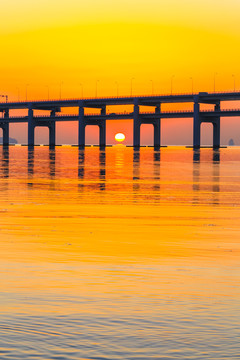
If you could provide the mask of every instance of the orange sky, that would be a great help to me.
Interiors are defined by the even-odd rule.
[[[75,0],[62,1],[52,0],[10,0],[1,5],[1,20],[0,24],[1,44],[1,54],[0,65],[1,78],[0,93],[9,95],[9,100],[14,100],[35,99],[47,98],[49,92],[50,98],[60,97],[60,86],[62,98],[79,97],[84,96],[91,97],[96,95],[96,81],[98,96],[130,95],[131,81],[133,94],[170,93],[172,78],[173,92],[191,92],[193,83],[194,91],[213,91],[213,78],[216,73],[216,90],[232,90],[235,82],[236,88],[240,88],[239,58],[240,28],[239,16],[240,2],[236,0],[221,1],[211,0],[182,0],[123,0],[119,1],[101,0],[90,0],[86,2]],[[74,132],[69,128],[69,137]],[[23,136],[22,129],[19,137]]]

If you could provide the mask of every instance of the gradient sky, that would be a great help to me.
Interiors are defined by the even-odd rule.
[[[133,94],[170,93],[172,77],[173,92],[192,92],[192,78],[194,91],[213,91],[214,73],[216,81],[216,90],[232,90],[235,82],[236,88],[240,88],[239,58],[240,30],[239,14],[240,4],[239,0],[195,0],[123,0],[119,1],[99,0],[80,1],[76,0],[61,1],[53,0],[4,0],[1,5],[0,31],[1,35],[1,53],[0,66],[1,78],[0,93],[9,95],[10,100],[26,100],[26,87],[28,99],[36,99],[47,98],[49,90],[50,98],[59,98],[61,84],[62,98],[86,96],[91,97],[96,95],[96,81],[98,80],[97,96],[114,95],[129,95],[132,81]],[[59,141],[70,141],[75,131],[74,124],[65,135],[59,130]],[[231,136],[231,129],[236,129],[237,119],[231,121],[232,127],[222,120],[229,132],[226,137]],[[185,120],[183,124],[191,135],[191,122]],[[19,127],[18,138],[24,136],[25,130]],[[165,137],[171,134],[170,130],[172,122],[166,128]],[[12,134],[16,136],[16,131],[12,128]],[[183,141],[189,142],[184,134]]]

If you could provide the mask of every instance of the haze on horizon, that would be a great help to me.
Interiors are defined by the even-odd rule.
[[[2,49],[1,58],[1,81],[0,94],[8,94],[10,100],[40,99],[45,98],[58,98],[61,92],[62,98],[87,97],[102,96],[130,95],[132,85],[132,94],[170,93],[171,89],[174,93],[185,92],[198,91],[213,91],[215,78],[215,90],[231,91],[235,87],[240,89],[239,56],[240,26],[239,19],[240,3],[236,0],[211,1],[169,0],[129,1],[91,0],[86,3],[75,0],[64,1],[28,0],[10,0],[1,5],[1,17],[0,28]],[[188,120],[163,122],[163,143],[191,143],[192,122]],[[223,144],[227,142],[233,136],[235,143],[240,143],[240,126],[237,119],[230,120],[226,119],[222,121]],[[75,124],[68,125],[67,132],[65,124],[58,124],[58,142],[70,143],[75,135]],[[132,122],[127,122],[121,126],[117,123],[108,125],[109,139],[117,132],[123,132],[130,136],[132,129]],[[23,143],[26,136],[26,129],[20,125],[11,129],[11,135]],[[37,139],[42,142],[46,136],[46,129],[38,129]],[[88,136],[96,137],[96,129],[90,128]],[[146,127],[145,135],[147,143],[152,135]],[[210,141],[211,134],[205,136],[205,143]],[[178,136],[181,132],[181,142]]]

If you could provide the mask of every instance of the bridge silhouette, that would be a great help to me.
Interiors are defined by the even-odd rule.
[[[235,101],[240,100],[240,92],[230,92],[214,93],[200,92],[196,94],[190,94],[151,96],[118,97],[82,99],[73,99],[19,102],[10,102],[0,103],[0,112],[2,112],[2,118],[0,118],[0,127],[3,131],[3,146],[9,146],[9,124],[14,123],[28,123],[28,146],[35,146],[34,133],[36,127],[48,127],[49,131],[49,146],[54,147],[56,143],[56,122],[61,121],[78,121],[78,146],[83,149],[85,145],[85,128],[89,125],[94,125],[99,127],[99,147],[106,147],[106,120],[133,120],[133,147],[140,147],[140,129],[142,124],[152,124],[154,128],[154,147],[158,149],[161,145],[161,119],[180,118],[193,118],[193,148],[200,148],[201,144],[201,123],[211,123],[213,126],[213,148],[220,148],[220,117],[235,117],[240,116],[240,109],[221,110],[221,101]],[[171,111],[161,111],[161,104],[176,104],[178,103],[191,103],[193,106],[193,110]],[[130,112],[112,113],[106,113],[107,106],[116,106],[118,105],[132,105],[134,110]],[[27,116],[12,116],[11,110],[23,110],[27,110]],[[78,108],[77,114],[69,114],[61,113],[63,108]],[[210,104],[214,105],[214,110],[200,110],[200,104]],[[98,109],[100,114],[86,114],[84,109]],[[47,115],[38,115],[34,114],[34,110],[46,111]],[[144,112],[142,108],[147,107],[153,107],[153,112]]]

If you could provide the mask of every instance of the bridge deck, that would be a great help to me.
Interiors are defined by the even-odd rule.
[[[108,106],[115,105],[129,105],[133,104],[137,100],[139,103],[139,105],[148,106],[154,106],[160,103],[179,103],[194,102],[194,99],[198,98],[199,102],[208,103],[215,103],[221,101],[235,101],[240,100],[240,92],[222,92],[216,93],[199,92],[201,93],[189,94],[158,95],[146,96],[118,97],[95,98],[73,99],[64,99],[33,101],[26,101],[16,102],[0,103],[0,112],[7,108],[8,109],[25,109],[31,106],[35,109],[40,109],[45,110],[54,108],[59,107],[75,107],[79,106],[79,102],[83,103],[84,107],[95,108],[100,108],[104,105]]]

